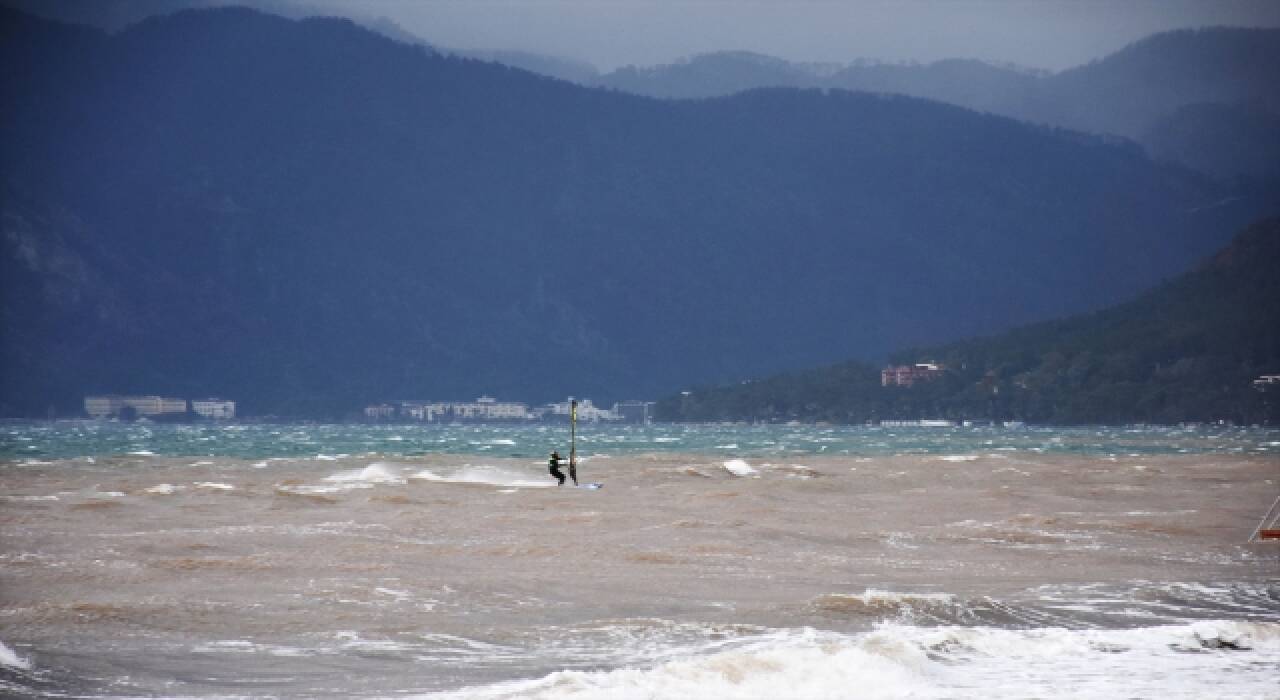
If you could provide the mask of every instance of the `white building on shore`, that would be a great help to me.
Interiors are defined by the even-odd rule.
[[[408,400],[368,405],[364,409],[365,419],[377,421],[405,421],[431,423],[471,422],[526,422],[549,419],[569,419],[571,400],[532,407],[524,403],[500,401],[490,396],[482,396],[474,401],[466,402]],[[578,421],[583,422],[616,421],[624,419],[620,412],[595,406],[590,398],[578,401]],[[629,421],[644,422],[648,420],[652,403],[630,402],[641,409],[635,418],[628,416]]]
[[[632,423],[645,425],[652,424],[654,417],[654,408],[657,402],[634,400],[616,402],[612,410],[617,420]]]
[[[454,416],[464,420],[481,420],[502,421],[525,420],[529,418],[528,406],[524,403],[512,402],[500,402],[491,397],[483,396],[471,403],[456,403],[451,406]]]
[[[86,396],[84,400],[85,413],[92,418],[100,418],[119,417],[126,409],[130,409],[138,416],[152,416],[168,414],[182,414],[187,412],[188,406],[186,399],[165,397],[152,395],[146,396],[98,395],[100,396]]]
[[[234,419],[236,415],[236,401],[214,398],[206,398],[191,400],[191,412],[208,419],[217,420],[227,420]]]
[[[364,407],[364,414],[366,419],[375,420],[388,420],[394,418],[396,414],[396,407],[390,404],[376,404]]]
[[[577,412],[579,421],[587,422],[608,421],[618,420],[618,416],[612,410],[597,408],[589,398],[578,401]],[[563,402],[553,403],[546,405],[546,411],[552,415],[570,416],[572,398]]]
[[[464,402],[408,400],[367,406],[364,411],[366,418],[377,420],[405,420],[431,423],[442,422],[509,422],[526,421],[536,417],[525,403],[499,401],[491,397],[483,396],[471,402]]]

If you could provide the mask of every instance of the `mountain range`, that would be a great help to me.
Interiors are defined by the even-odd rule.
[[[910,95],[1038,123],[1127,138],[1142,144],[1154,157],[1183,164],[1219,177],[1280,177],[1280,71],[1280,29],[1217,27],[1159,33],[1091,63],[1056,73],[1034,72],[1011,66],[997,66],[974,60],[945,60],[923,65],[860,62],[846,66],[811,66],[746,52],[709,53],[673,64],[646,68],[628,67],[602,75],[594,83],[626,91],[660,97],[695,98],[717,96],[765,86],[820,87]]]
[[[642,67],[628,66],[602,73],[587,62],[525,51],[445,48],[357,5],[339,9],[312,5],[302,0],[238,0],[256,9],[293,19],[343,13],[358,24],[390,38],[441,53],[496,62],[575,83],[662,98],[707,98],[767,87],[840,89],[908,95],[1037,123],[1130,139],[1142,145],[1153,158],[1178,163],[1221,179],[1248,178],[1280,183],[1280,79],[1273,67],[1280,64],[1280,29],[1213,27],[1170,31],[1152,35],[1089,63],[1056,73],[966,59],[949,59],[926,64],[881,62],[864,58],[847,63],[800,63],[746,51],[726,51],[696,55],[670,64]],[[192,8],[226,6],[230,0],[5,0],[7,4],[31,13],[116,31],[147,17]]]
[[[1183,168],[1154,162],[1133,144],[908,97],[821,89],[766,89],[701,100],[660,100],[581,86],[392,40],[342,19],[290,20],[235,8],[181,12],[148,19],[112,34],[6,10],[0,13],[0,98],[10,106],[2,136],[0,412],[10,416],[74,410],[84,392],[229,395],[252,413],[324,417],[382,398],[462,397],[485,392],[515,399],[651,397],[691,383],[721,381],[981,333],[1114,303],[1181,271],[1277,203],[1267,191],[1228,186]]]

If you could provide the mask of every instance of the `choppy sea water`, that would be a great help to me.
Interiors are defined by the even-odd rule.
[[[581,451],[611,456],[655,452],[771,456],[795,454],[870,456],[947,453],[973,450],[1094,455],[1205,453],[1280,454],[1280,430],[1217,425],[1056,428],[1018,427],[885,428],[856,426],[655,424],[647,425],[580,424],[577,440]],[[0,423],[0,458],[19,460],[129,455],[214,456],[246,459],[365,455],[414,456],[442,454],[541,458],[552,447],[564,448],[568,438],[567,426],[551,424],[519,425],[204,424],[180,425],[86,421],[64,421],[52,423]]]
[[[799,426],[581,426],[582,480],[603,483],[601,490],[556,488],[542,462],[549,449],[568,447],[561,427],[256,425],[182,426],[70,423],[0,425],[0,693],[19,697],[876,698],[1074,697],[1083,698],[1280,697],[1280,546],[1245,541],[1280,490],[1280,432],[1245,428],[852,428]]]

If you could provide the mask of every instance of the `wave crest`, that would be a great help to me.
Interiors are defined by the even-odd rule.
[[[829,594],[818,597],[812,602],[812,606],[819,611],[831,614],[857,616],[855,615],[894,616],[907,615],[926,611],[936,613],[952,610],[960,605],[954,595],[943,593],[905,593],[872,589],[868,589],[860,594]]]
[[[535,480],[524,474],[490,466],[467,466],[445,474],[441,474],[425,469],[413,474],[410,478],[420,480],[445,483],[489,485],[512,488],[545,488],[557,486],[550,478]]]

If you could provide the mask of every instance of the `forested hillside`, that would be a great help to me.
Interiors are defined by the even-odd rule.
[[[1264,374],[1280,374],[1280,228],[1280,220],[1271,219],[1248,228],[1227,247],[1199,267],[1127,303],[1098,312],[1024,327],[997,336],[900,352],[893,357],[895,363],[935,362],[947,368],[941,378],[907,387],[881,387],[878,367],[856,362],[674,396],[659,402],[659,417],[666,420],[818,420],[850,422],[884,419],[1020,420],[1056,424],[1207,421],[1259,422],[1280,420],[1280,384],[1256,387],[1252,381]]]

